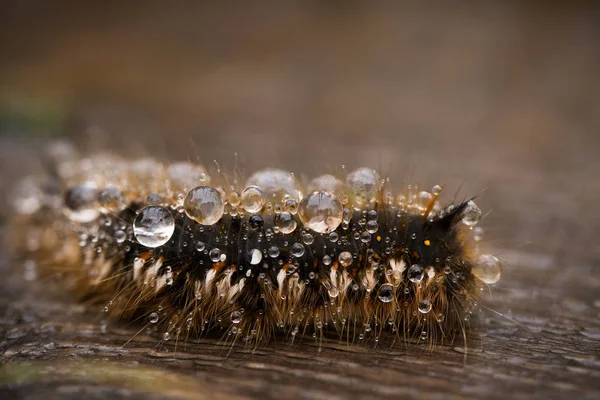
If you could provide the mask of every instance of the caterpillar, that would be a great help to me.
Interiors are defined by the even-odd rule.
[[[25,257],[35,259],[44,266],[40,272],[62,277],[60,282],[89,303],[105,305],[104,312],[111,318],[138,322],[160,333],[163,340],[199,337],[215,330],[233,343],[264,344],[280,332],[293,342],[296,337],[311,337],[322,340],[329,332],[351,342],[379,341],[381,336],[431,345],[450,342],[466,334],[483,288],[500,280],[501,266],[496,256],[479,253],[481,211],[472,198],[441,207],[439,197],[443,189],[437,184],[429,192],[410,185],[397,192],[377,171],[367,168],[355,169],[343,179],[327,174],[303,181],[292,173],[278,169],[259,170],[244,180],[239,174],[210,173],[202,165],[182,162],[165,165],[150,158],[128,161],[107,153],[83,158],[59,157],[48,176],[26,178],[15,196],[15,237]]]

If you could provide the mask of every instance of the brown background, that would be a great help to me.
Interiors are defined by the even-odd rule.
[[[262,3],[251,8],[244,2],[216,6],[184,1],[167,8],[163,2],[126,3],[44,2],[32,0],[0,3],[0,187],[5,198],[12,183],[22,175],[41,168],[36,151],[52,138],[69,136],[84,153],[108,149],[130,157],[149,155],[166,160],[191,159],[212,167],[214,158],[229,171],[237,164],[246,173],[265,166],[279,166],[307,176],[365,165],[381,169],[399,188],[407,182],[429,187],[436,183],[445,184],[447,202],[461,185],[460,197],[475,194],[485,213],[486,247],[504,261],[504,278],[487,296],[483,304],[507,317],[484,310],[480,329],[473,335],[465,363],[462,344],[429,353],[419,347],[349,347],[333,340],[320,353],[309,341],[293,347],[278,343],[255,352],[241,349],[229,354],[210,340],[189,344],[186,350],[171,347],[154,349],[155,338],[142,337],[122,348],[136,329],[120,326],[103,327],[97,310],[84,310],[67,295],[44,294],[21,280],[20,265],[10,264],[8,251],[0,252],[4,277],[0,284],[1,394],[12,397],[144,397],[147,391],[157,396],[206,397],[214,396],[334,398],[379,396],[506,398],[598,398],[600,394],[600,248],[597,235],[600,224],[600,7],[590,2],[474,2],[364,3],[356,1]],[[6,222],[11,211],[3,206],[0,216]]]

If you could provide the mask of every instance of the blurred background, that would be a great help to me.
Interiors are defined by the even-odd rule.
[[[0,4],[0,188],[4,194],[21,175],[41,168],[37,150],[50,140],[68,137],[84,153],[108,149],[127,157],[152,156],[166,161],[190,159],[211,167],[214,159],[230,170],[236,162],[246,174],[265,166],[281,167],[309,176],[362,166],[381,169],[399,188],[406,183],[444,184],[447,202],[460,187],[459,197],[477,195],[480,207],[489,214],[482,223],[489,248],[505,262],[504,276],[489,304],[523,324],[543,326],[561,323],[579,335],[578,321],[589,324],[600,319],[599,277],[600,177],[600,4],[591,1],[409,2],[314,1],[224,2],[105,1],[101,2],[5,0]],[[584,338],[600,339],[600,329],[596,323]]]

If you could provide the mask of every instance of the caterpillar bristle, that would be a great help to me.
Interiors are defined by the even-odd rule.
[[[500,264],[495,256],[479,253],[480,228],[474,228],[482,214],[472,199],[442,207],[438,200],[442,188],[437,185],[429,192],[412,185],[395,194],[376,171],[363,167],[349,173],[344,180],[326,174],[302,184],[292,173],[276,169],[259,170],[244,182],[237,171],[229,177],[219,170],[215,177],[199,164],[183,163],[164,165],[152,159],[127,161],[105,154],[86,158],[62,157],[49,177],[26,179],[16,196],[13,240],[25,258],[39,262],[38,275],[61,275],[61,284],[79,294],[84,302],[103,306],[107,317],[135,322],[162,334],[162,340],[185,341],[219,331],[226,343],[259,346],[280,335],[291,344],[304,337],[319,342],[333,338],[350,343],[378,343],[381,337],[395,342],[436,344],[451,343],[469,329],[471,313],[477,308],[481,288],[500,279]]]

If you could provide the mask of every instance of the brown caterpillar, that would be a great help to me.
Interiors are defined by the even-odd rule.
[[[380,336],[432,344],[450,342],[468,330],[470,315],[479,300],[481,288],[500,279],[500,263],[496,257],[477,252],[481,231],[474,228],[482,214],[472,199],[443,207],[437,202],[442,188],[436,185],[429,193],[410,186],[396,194],[374,169],[358,168],[341,180],[331,175],[322,175],[303,184],[290,172],[274,169],[258,171],[243,182],[239,177],[220,175],[212,178],[202,166],[188,163],[165,165],[151,159],[126,161],[107,154],[88,158],[63,160],[57,164],[52,177],[25,180],[14,205],[21,214],[15,222],[27,256],[49,266],[45,271],[63,274],[63,280],[84,298],[106,305],[105,311],[110,317],[142,321],[162,334],[163,340],[192,338],[220,328],[229,342],[244,341],[253,345],[264,343],[279,330],[292,339],[308,335],[321,340],[328,330],[351,342],[379,341]]]

